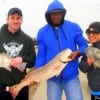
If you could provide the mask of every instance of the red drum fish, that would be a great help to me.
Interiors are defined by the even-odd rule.
[[[62,51],[56,55],[53,59],[43,66],[42,66],[39,68],[31,70],[19,84],[14,85],[9,88],[9,91],[12,95],[14,99],[15,99],[21,89],[25,86],[29,86],[33,84],[34,85],[40,83],[41,81],[49,79],[55,76],[58,76],[66,66],[70,60],[68,57],[69,57],[72,51],[70,49],[66,49]]]

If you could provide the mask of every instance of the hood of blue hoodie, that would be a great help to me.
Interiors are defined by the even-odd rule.
[[[62,3],[57,0],[53,0],[55,1],[51,2],[47,9],[46,14],[45,12],[45,17],[48,23],[49,24],[53,26],[53,24],[50,18],[50,13],[54,12],[58,11],[56,12],[60,11],[61,12],[62,10],[63,17],[60,24],[58,25],[61,25],[63,23],[66,12],[66,10],[63,5]]]
[[[66,10],[63,5],[62,3],[57,0],[56,0],[52,2],[51,2],[47,9],[47,12],[53,11],[58,9],[61,10]]]

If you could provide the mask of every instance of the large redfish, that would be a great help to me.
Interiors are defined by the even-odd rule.
[[[56,55],[53,59],[43,66],[39,67],[41,68],[34,69],[28,73],[22,81],[18,84],[14,85],[9,88],[9,91],[12,95],[14,99],[15,99],[21,89],[25,86],[30,86],[32,84],[34,85],[44,80],[50,79],[51,78],[55,76],[58,76],[62,71],[68,63],[69,60],[70,62],[70,59],[68,58],[71,53],[71,50],[70,49],[66,49],[62,51]]]

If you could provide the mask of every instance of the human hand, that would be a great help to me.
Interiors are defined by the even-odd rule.
[[[94,62],[94,58],[88,58],[87,61],[87,63],[90,67]]]
[[[75,51],[71,53],[69,57],[70,61],[72,61],[76,59],[76,57],[80,55],[80,51]]]
[[[23,62],[22,57],[18,57],[14,58],[11,58],[11,64],[10,62],[11,66],[13,66],[15,68],[16,68]]]
[[[8,93],[9,91],[12,96],[13,100],[15,100],[17,95],[18,95],[18,94],[20,90],[20,88],[18,84],[12,86],[10,86],[9,89],[8,91],[7,89]]]

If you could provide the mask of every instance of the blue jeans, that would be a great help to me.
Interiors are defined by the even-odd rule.
[[[51,80],[48,80],[47,83],[47,100],[63,100],[61,99],[63,91],[64,90],[66,96],[66,100],[83,100],[82,92],[81,89],[79,79],[80,78],[76,77],[75,78],[67,82],[55,82]]]

